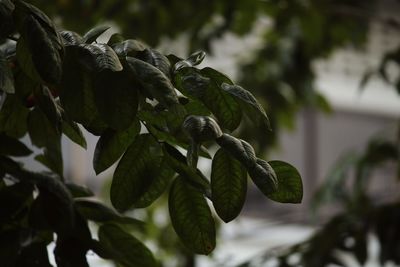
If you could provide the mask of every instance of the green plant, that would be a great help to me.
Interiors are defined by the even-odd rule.
[[[141,230],[144,222],[119,214],[131,209],[147,207],[168,189],[169,193],[168,207],[172,225],[183,244],[193,253],[208,254],[215,248],[216,237],[214,219],[206,198],[210,199],[219,217],[226,223],[238,216],[245,200],[248,174],[257,187],[271,200],[287,203],[299,203],[302,198],[302,181],[295,167],[280,161],[265,161],[257,157],[251,144],[230,134],[240,125],[243,116],[250,116],[259,127],[268,128],[268,119],[265,111],[250,92],[235,84],[223,74],[208,67],[201,69],[196,67],[206,55],[200,51],[183,60],[171,54],[166,56],[138,41],[115,34],[105,43],[98,43],[97,39],[108,27],[96,27],[82,36],[75,32],[56,29],[52,21],[38,8],[23,1],[2,0],[0,4],[0,40],[7,40],[0,48],[0,87],[1,93],[0,126],[0,203],[2,212],[0,222],[0,260],[4,266],[50,266],[46,246],[55,241],[55,258],[58,266],[87,266],[86,253],[91,250],[101,257],[112,260],[123,266],[159,266],[149,248],[127,231],[131,227]],[[70,177],[64,177],[61,140],[63,134],[82,147],[87,147],[79,125],[100,138],[96,146],[93,167],[96,173],[101,173],[121,158],[114,173],[110,191],[110,199],[116,211],[99,202],[84,198],[94,195],[86,188],[72,183]],[[34,157],[50,171],[39,173],[27,169],[15,158],[32,155],[32,149],[18,139],[28,134],[33,145],[42,151]],[[204,176],[197,166],[198,156],[212,159],[211,180]],[[98,239],[93,238],[88,227],[88,220],[99,224]],[[217,144],[221,147],[213,157],[202,144]],[[187,151],[186,156],[181,153],[182,149]]]

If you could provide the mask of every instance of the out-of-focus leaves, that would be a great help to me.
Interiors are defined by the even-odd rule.
[[[66,188],[67,187],[73,198],[90,197],[94,196],[94,194],[90,189],[85,186],[74,184],[76,183],[65,183]]]
[[[138,120],[135,120],[133,124],[127,129],[122,131],[116,131],[112,129],[107,129],[101,136],[96,145],[94,154],[93,163],[94,169],[97,175],[98,174],[105,170],[118,160],[118,159],[135,139],[136,136],[140,131],[141,126]]]
[[[0,218],[0,223],[4,223],[8,221],[11,222],[13,221],[13,217],[23,210],[24,206],[28,205],[28,200],[31,200],[33,197],[33,185],[19,182],[13,185],[0,188],[0,207],[2,216]]]
[[[0,132],[3,132],[9,136],[17,138],[21,138],[27,131],[27,123],[26,123],[29,111],[29,109],[24,106],[16,95],[7,94],[2,96],[2,98],[6,97],[3,104],[0,108]]]
[[[191,186],[181,177],[177,177],[171,188],[169,198],[169,210],[172,224],[176,232],[184,244],[195,253],[207,255],[213,251],[216,241],[215,225],[211,213],[210,209],[202,193]]]
[[[0,133],[0,155],[17,156],[27,156],[31,154],[32,152],[25,144],[14,138],[8,136],[3,133]]]
[[[13,32],[14,28],[12,13],[14,11],[15,7],[14,3],[10,0],[5,0],[0,2],[0,40],[1,40],[5,38],[10,34]]]
[[[159,266],[154,258],[152,253],[146,246],[133,236],[119,228],[118,226],[110,224],[106,224],[101,226],[98,233],[100,242],[107,252],[109,253],[113,260],[124,266],[131,267],[141,266],[142,267],[154,267]]]
[[[23,247],[19,255],[18,260],[15,266],[18,267],[24,267],[28,266],[35,267],[33,266],[42,267],[52,267],[52,266],[49,261],[49,258],[47,248],[47,244],[43,242],[33,242],[27,246]]]
[[[0,51],[0,90],[1,90],[7,93],[11,94],[15,92],[14,84],[14,80],[12,70],[10,66],[10,64],[7,60],[3,52],[4,51]],[[0,9],[1,11],[1,6]]]
[[[133,218],[129,217],[122,216],[112,209],[108,207],[102,203],[98,201],[83,199],[76,199],[75,202],[75,206],[82,216],[87,219],[93,221],[101,223],[113,222],[117,223],[134,225],[135,226],[142,228],[144,227],[144,222]]]
[[[87,148],[87,145],[86,140],[80,128],[79,129],[79,125],[70,119],[64,114],[63,115],[63,119],[61,127],[62,127],[62,132],[71,140],[85,149]]]
[[[225,222],[229,222],[238,216],[244,204],[247,188],[247,172],[243,165],[237,160],[231,156],[223,149],[219,149],[215,155],[212,162],[211,181],[211,189],[212,201],[215,209],[220,218]]]

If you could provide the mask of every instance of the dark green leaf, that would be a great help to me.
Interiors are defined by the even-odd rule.
[[[14,138],[10,137],[3,133],[0,133],[0,155],[17,156],[27,156],[31,154],[32,152],[25,144]]]
[[[154,202],[166,189],[173,176],[175,173],[168,165],[167,161],[163,160],[160,165],[158,169],[158,174],[149,186],[145,193],[134,203],[134,208],[143,208],[148,206]]]
[[[47,83],[56,84],[60,81],[62,72],[62,67],[63,45],[61,39],[52,22],[44,13],[35,7],[22,1],[18,1],[16,7],[16,12],[17,24],[22,37],[18,40],[20,42],[22,38],[26,43],[32,61],[35,68],[41,79]],[[19,63],[23,69],[25,67],[20,64],[30,59],[28,58]],[[30,57],[27,53],[26,56]]]
[[[185,245],[188,248],[195,253],[208,255],[212,252],[215,246],[216,240],[215,226],[210,209],[203,194],[185,182],[185,179],[178,177],[174,182],[171,188],[169,198],[169,211],[172,224],[177,234]]]
[[[7,267],[10,266],[14,267],[15,266],[19,251],[21,250],[21,245],[22,245],[20,241],[22,234],[22,230],[20,229],[10,228],[12,229],[5,229],[0,232],[0,260],[2,264],[2,265]]]
[[[63,108],[70,118],[72,120],[83,124],[83,126],[92,128],[94,124],[102,125],[101,121],[99,118],[98,112],[94,102],[93,85],[93,81],[89,72],[79,63],[78,58],[79,56],[74,49],[68,46],[66,49],[66,54],[63,67],[63,74],[60,91],[60,99]],[[107,124],[103,124],[105,129]]]
[[[158,265],[155,260],[150,250],[137,239],[117,226],[110,224],[106,224],[101,226],[98,233],[100,242],[103,246],[109,253],[115,261],[124,266],[129,267],[157,267]]]
[[[127,129],[123,131],[116,131],[112,129],[106,130],[101,136],[96,145],[93,161],[94,171],[98,174],[110,167],[124,152],[128,147],[134,140],[137,135],[140,131],[141,126],[138,120],[134,120],[136,121]]]
[[[211,181],[211,191],[213,204],[216,211],[220,218],[225,222],[229,222],[238,216],[244,204],[247,190],[247,172],[243,165],[237,160],[231,156],[224,149],[219,149],[215,155],[212,162]]]
[[[94,28],[93,28],[86,33],[85,34],[83,37],[83,42],[89,44],[95,42],[100,35],[101,35],[111,27],[107,26],[101,25],[103,26],[98,26]]]
[[[185,60],[180,61],[175,64],[174,66],[174,70],[177,71],[185,67],[192,67],[197,65],[201,63],[205,57],[206,55],[207,54],[203,51],[199,51],[192,54]]]
[[[33,81],[38,82],[40,82],[41,78],[38,72],[35,67],[32,59],[32,55],[30,51],[26,40],[22,37],[20,37],[17,43],[16,50],[16,54],[18,62],[18,65],[21,66],[22,71]]]
[[[200,143],[200,142],[214,140],[222,136],[222,132],[219,126],[215,121],[215,120],[210,117],[204,116],[197,116],[191,115],[187,116],[182,126],[189,134],[194,141]]]
[[[3,95],[2,99],[4,102],[0,110],[0,132],[4,132],[9,136],[17,138],[24,136],[27,131],[27,123],[26,123],[29,111],[29,109],[24,106],[16,95]],[[5,96],[5,100],[3,99]]]
[[[285,162],[279,161],[270,161],[269,163],[275,172],[277,177],[278,183],[278,190],[268,195],[268,198],[278,202],[287,203],[299,203],[302,201],[303,193],[303,189],[301,177],[296,168]]]
[[[109,45],[113,47],[114,48],[113,46],[118,43],[120,43],[124,41],[124,37],[119,33],[116,33],[112,34],[107,43]]]
[[[14,83],[14,79],[12,71],[10,65],[3,52],[1,50],[0,52],[0,90],[11,94],[15,92]]]
[[[83,43],[83,39],[78,33],[71,31],[61,31],[60,34],[61,37],[64,45],[77,45]]]
[[[60,129],[61,125],[62,118],[61,117],[61,112],[49,88],[42,86],[38,85],[40,86],[35,87],[33,93],[34,91],[34,96],[36,104],[46,116],[53,127],[58,130]]]
[[[54,146],[50,148],[46,148],[44,149],[44,153],[35,157],[35,160],[41,163],[49,169],[62,177],[63,175],[63,162],[61,148],[61,144],[59,143],[55,144],[54,142]]]
[[[162,54],[156,50],[150,48],[146,48],[145,50],[139,51],[136,57],[152,65],[158,69],[163,73],[164,73],[166,77],[170,77],[170,72],[171,66],[167,57]]]
[[[251,145],[245,141],[234,137],[227,134],[223,134],[220,138],[216,139],[217,143],[245,166],[247,170],[253,169],[256,165],[256,159],[255,152]]]
[[[47,248],[47,244],[43,242],[34,242],[26,246],[25,245],[20,253],[16,264],[15,267],[28,267],[26,266],[33,267],[52,267],[52,266],[49,262],[49,258]]]
[[[137,53],[146,49],[146,47],[142,42],[135,40],[131,39],[120,42],[111,45],[114,50],[119,57],[125,57],[129,56],[131,57],[135,57]]]
[[[257,159],[257,163],[253,168],[249,169],[248,170],[250,176],[253,181],[263,194],[269,197],[270,195],[276,191],[277,191],[277,188],[280,188],[278,183],[276,174],[275,173],[273,168],[265,161],[261,159]]]
[[[128,209],[146,192],[152,181],[156,178],[157,172],[157,167],[160,162],[161,149],[159,145],[151,135],[147,134],[143,134],[136,137],[135,141],[131,144],[120,161],[115,171],[112,182],[110,193],[111,202],[116,209],[122,212]]]
[[[68,189],[73,197],[73,198],[88,197],[94,196],[94,194],[90,189],[85,186],[79,185],[72,183],[65,183],[65,185]]]
[[[0,188],[0,207],[1,213],[0,220],[0,224],[7,222],[16,222],[15,216],[20,212],[27,206],[29,200],[33,200],[33,192],[34,188],[32,184],[22,183],[20,182],[13,185]]]
[[[133,218],[121,216],[117,212],[98,201],[82,199],[77,199],[79,200],[75,200],[75,205],[82,216],[87,219],[93,221],[102,223],[111,222],[134,225],[143,228],[144,226],[144,222]]]
[[[138,106],[138,88],[140,85],[136,84],[129,75],[129,71],[124,70],[119,72],[105,71],[100,72],[94,81],[94,91],[95,103],[101,117],[109,126],[116,130],[124,130],[131,126],[135,119]]]
[[[258,124],[266,128],[270,128],[269,124],[269,120],[265,112],[265,111],[261,105],[251,93],[243,88],[237,85],[231,85],[224,82],[221,87],[222,89],[232,95],[236,99],[251,120],[257,120]]]
[[[163,143],[163,149],[165,158],[168,162],[170,167],[180,174],[184,179],[188,179],[188,182],[200,188],[205,192],[209,189],[210,185],[208,180],[204,176],[198,169],[195,169],[187,165],[187,161],[186,157],[181,154],[177,149],[167,143]]]
[[[179,104],[178,97],[172,84],[168,78],[158,69],[150,64],[138,59],[130,57],[127,57],[127,61],[134,76],[138,79],[140,83],[158,102],[167,107],[174,105]]]
[[[100,72],[104,70],[115,71],[121,71],[123,68],[119,59],[117,55],[112,48],[105,44],[100,44],[96,43],[94,44],[83,44],[76,46],[70,46],[70,49],[74,51],[78,57],[79,62],[84,66],[87,70],[95,72]]]
[[[86,149],[87,145],[86,140],[81,130],[78,125],[78,124],[71,120],[65,115],[63,115],[62,128],[62,132],[71,140],[82,147]]]
[[[10,0],[4,0],[0,2],[0,40],[5,38],[10,34],[12,33],[14,29],[12,13],[13,13],[15,7],[14,3]]]

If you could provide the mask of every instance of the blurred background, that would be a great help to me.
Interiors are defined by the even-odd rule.
[[[156,232],[170,229],[167,215],[162,212],[164,203],[162,199],[152,205],[150,211],[132,211],[137,215],[147,219],[155,226],[150,236],[143,236],[152,245],[158,257],[166,257],[165,266],[272,266],[296,266],[296,257],[284,265],[278,259],[287,252],[283,249],[312,237],[329,223],[335,214],[357,214],[367,206],[373,207],[398,200],[399,192],[397,165],[398,159],[398,121],[400,114],[400,1],[396,0],[212,0],[183,1],[173,0],[83,0],[79,1],[65,0],[50,1],[32,0],[32,4],[36,5],[53,18],[61,28],[83,33],[96,25],[112,25],[111,29],[102,36],[106,41],[115,32],[121,32],[125,38],[138,39],[158,49],[165,54],[171,53],[184,57],[197,50],[205,50],[208,54],[201,66],[209,66],[229,75],[236,83],[249,90],[262,102],[271,121],[272,131],[250,128],[243,124],[237,134],[246,137],[257,149],[258,153],[268,160],[278,159],[287,161],[298,169],[303,179],[304,193],[303,204],[297,205],[272,203],[250,187],[245,208],[237,221],[221,226],[218,248],[210,258],[187,255],[174,238]],[[321,260],[309,261],[307,266],[324,266],[330,262],[340,266],[393,266],[400,254],[399,248],[387,256],[381,256],[384,247],[381,243],[386,240],[364,228],[363,257],[349,249],[339,248],[334,244],[324,253],[313,250]],[[84,184],[96,191],[99,198],[107,198],[106,189],[112,174],[112,169],[96,177],[92,167],[92,158],[97,138],[87,133],[88,143],[87,151],[65,139],[63,143],[66,177],[78,183]],[[399,247],[400,237],[398,230],[391,233],[395,246]],[[330,261],[323,258],[330,253],[337,261]],[[43,168],[32,160],[28,163],[36,168]],[[209,166],[209,162],[203,161],[202,165]]]

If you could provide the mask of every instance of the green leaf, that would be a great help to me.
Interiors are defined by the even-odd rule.
[[[83,199],[76,199],[75,202],[75,206],[83,217],[89,220],[102,223],[112,222],[124,224],[129,224],[143,228],[144,226],[144,222],[133,218],[122,216],[112,209],[106,206],[102,203],[98,201]]]
[[[83,42],[89,44],[95,42],[100,35],[101,35],[111,27],[103,25],[102,26],[98,26],[94,28],[93,28],[86,33],[85,34],[83,37]]]
[[[167,161],[163,160],[160,165],[158,169],[158,173],[154,180],[153,180],[144,194],[132,205],[136,208],[144,208],[152,204],[155,200],[161,196],[168,186],[169,183],[173,177],[175,173],[168,165]]]
[[[58,130],[60,129],[62,120],[61,116],[61,112],[49,88],[40,85],[35,87],[33,91],[36,104],[46,116],[50,122],[53,127]]]
[[[17,156],[27,156],[31,154],[32,152],[25,144],[14,138],[10,137],[3,133],[0,133],[0,155]]]
[[[170,167],[180,174],[183,178],[188,180],[188,182],[200,188],[205,192],[209,189],[210,185],[208,180],[204,176],[198,169],[195,169],[187,165],[187,161],[186,157],[181,154],[177,149],[167,143],[163,143],[163,150],[165,158],[168,162]]]
[[[130,76],[128,71],[124,70],[119,72],[103,71],[99,73],[98,77],[95,78],[94,83],[94,91],[95,103],[101,117],[109,126],[116,130],[124,130],[131,126],[135,119],[138,107],[138,91],[137,87],[139,87]]]
[[[66,46],[69,45],[76,45],[81,44],[83,43],[83,39],[78,33],[71,31],[61,31],[60,34],[61,37],[64,45]]]
[[[215,247],[216,239],[215,224],[208,204],[202,193],[186,183],[184,178],[178,176],[175,180],[170,190],[168,206],[172,224],[177,234],[186,247],[195,253],[209,255]]]
[[[168,78],[158,69],[150,64],[138,59],[130,57],[127,57],[127,61],[133,74],[139,81],[143,88],[147,90],[158,102],[166,106],[166,107],[174,105],[179,104],[178,97],[172,84]]]
[[[186,117],[186,118],[182,126],[189,134],[194,141],[200,143],[200,142],[214,140],[222,136],[222,132],[219,126],[215,121],[215,120],[210,117],[204,116],[198,116],[190,115]]]
[[[32,184],[24,183],[19,182],[10,186],[5,186],[0,188],[0,209],[1,211],[0,224],[4,225],[4,223],[15,221],[18,213],[23,213],[25,209],[29,203],[28,201],[32,201],[33,197],[33,193],[34,187]]]
[[[146,48],[145,50],[139,51],[136,57],[152,65],[158,69],[163,73],[165,74],[165,76],[169,78],[170,76],[171,65],[170,64],[168,58],[156,50],[150,48]]]
[[[85,186],[79,185],[72,183],[65,183],[65,185],[68,189],[73,197],[74,198],[86,197],[90,197],[94,196],[94,194],[90,189]]]
[[[184,60],[177,62],[174,66],[174,70],[177,71],[185,67],[192,67],[198,65],[202,62],[206,55],[207,54],[203,51],[197,51],[189,56],[186,60]]]
[[[49,258],[47,248],[47,244],[44,242],[33,242],[28,245],[23,247],[23,248],[20,252],[19,257],[15,266],[16,267],[34,266],[47,267],[53,267],[49,262]]]
[[[109,45],[113,47],[114,48],[113,46],[118,43],[120,43],[124,41],[124,37],[119,33],[116,33],[112,34],[107,43]]]
[[[125,211],[131,207],[148,189],[152,181],[156,178],[157,172],[157,167],[160,162],[161,150],[159,145],[151,135],[147,134],[143,134],[136,137],[135,141],[131,144],[118,164],[113,177],[110,193],[111,202],[118,211]]]
[[[27,123],[26,123],[29,111],[29,109],[24,106],[16,95],[7,95],[2,95],[2,100],[5,98],[4,102],[0,110],[0,132],[3,132],[9,136],[17,138],[23,137],[27,131]]]
[[[10,0],[4,0],[0,2],[0,40],[5,38],[14,31],[13,18],[12,14],[15,8],[15,7],[14,3]]]
[[[275,172],[277,177],[278,183],[278,190],[275,192],[269,194],[267,197],[275,201],[283,203],[299,203],[302,201],[303,193],[303,187],[301,177],[297,170],[291,165],[285,162],[279,161],[270,161],[269,163]]]
[[[250,176],[253,181],[263,194],[269,197],[273,192],[276,192],[279,187],[276,174],[271,166],[265,161],[261,159],[257,159],[257,163],[253,168],[249,169],[248,170]]]
[[[78,124],[71,120],[64,114],[63,115],[63,119],[61,127],[62,127],[62,132],[71,140],[85,149],[87,148],[87,145],[86,140],[81,130],[78,125]]]
[[[56,84],[61,80],[62,68],[63,46],[61,39],[52,22],[42,11],[33,6],[22,1],[18,1],[16,4],[16,18],[18,27],[21,37],[18,42],[19,43],[21,39],[25,41],[30,55],[26,54],[27,58],[20,62],[20,66],[24,68],[21,62],[32,60],[34,67],[42,80],[51,84]]]
[[[137,239],[128,233],[124,231],[119,227],[115,225],[109,224],[105,224],[100,227],[98,235],[99,237],[99,241],[116,262],[124,266],[129,267],[157,267],[158,265],[151,251],[142,243]]]
[[[63,73],[60,90],[60,100],[63,108],[70,118],[72,120],[83,124],[83,126],[87,127],[91,126],[94,122],[101,122],[94,100],[93,87],[93,81],[90,74],[81,64],[78,60],[78,56],[75,52],[74,49],[68,46],[66,49],[66,54],[63,67]]]
[[[176,75],[175,82],[177,83],[177,87],[202,101],[202,102],[216,117],[221,127],[232,131],[237,128],[240,123],[242,116],[241,108],[232,95],[221,89],[221,83],[232,83],[226,76],[211,68],[205,68],[199,71],[193,68],[183,68],[180,74]]]
[[[95,44],[82,44],[73,46],[69,46],[68,49],[74,53],[74,57],[88,70],[92,72],[100,72],[104,70],[115,71],[122,71],[123,67],[117,55],[111,47],[105,44],[93,43]]]
[[[220,146],[243,164],[248,170],[253,169],[256,165],[256,160],[257,160],[254,149],[250,144],[243,140],[234,137],[227,134],[223,134],[220,138],[216,139],[216,141]]]
[[[35,183],[39,190],[39,198],[40,196],[43,210],[43,215],[53,230],[59,234],[69,234],[74,227],[75,221],[72,196],[69,191],[59,178],[39,173],[27,172],[26,170],[23,175],[25,179],[30,179]]]
[[[137,53],[146,49],[146,45],[141,42],[137,40],[131,39],[129,39],[124,41],[116,43],[111,45],[114,50],[119,57],[128,57],[126,56],[134,57],[138,54]]]
[[[242,164],[223,149],[219,149],[215,155],[212,162],[211,181],[211,190],[213,205],[219,217],[225,222],[230,222],[238,216],[244,204],[247,190],[247,174],[246,170]]]
[[[269,120],[265,111],[261,105],[251,93],[243,88],[237,85],[231,85],[224,82],[221,87],[222,89],[232,95],[238,102],[251,120],[257,120],[258,124],[267,129],[270,129]]]
[[[15,92],[14,83],[14,79],[13,74],[8,61],[7,60],[3,52],[1,50],[0,53],[0,90],[1,90],[7,93],[11,94]]]
[[[141,126],[138,120],[135,120],[133,124],[127,129],[123,131],[116,131],[112,129],[106,130],[101,136],[96,145],[94,154],[93,163],[94,169],[97,175],[98,174],[110,167],[113,163],[117,161],[118,159],[135,139],[135,137],[139,134]]]

